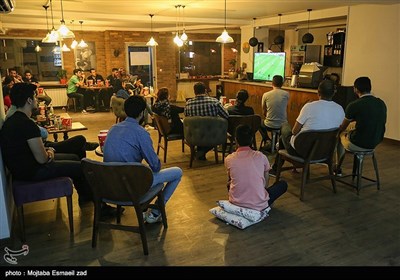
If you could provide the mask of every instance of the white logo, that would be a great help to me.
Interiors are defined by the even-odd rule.
[[[4,260],[10,264],[17,264],[17,258],[14,257],[17,256],[23,255],[26,256],[29,252],[29,246],[25,244],[24,244],[20,250],[12,250],[7,247],[4,248],[6,254],[4,254]]]

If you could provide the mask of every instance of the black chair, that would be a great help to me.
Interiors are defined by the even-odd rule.
[[[94,214],[92,242],[92,248],[96,247],[99,228],[103,227],[140,233],[141,237],[144,255],[148,255],[148,248],[145,228],[144,224],[143,211],[149,207],[159,209],[161,213],[164,229],[168,228],[163,191],[163,184],[161,183],[151,188],[153,181],[153,173],[148,167],[140,163],[102,162],[95,161],[84,158],[81,162],[85,176],[93,192],[95,209]],[[134,207],[139,225],[133,226],[121,225],[121,206],[129,206]],[[108,203],[117,205],[117,219],[115,223],[100,220],[101,203]],[[157,196],[157,205],[151,203]]]
[[[292,163],[295,168],[303,168],[300,192],[300,200],[304,201],[304,189],[306,184],[326,179],[330,179],[333,187],[333,192],[336,193],[336,187],[335,176],[333,172],[333,156],[338,138],[338,129],[331,129],[329,130],[315,130],[303,132],[296,136],[295,145],[295,149],[298,155],[296,156],[289,154],[287,150],[278,150],[278,166],[276,178],[277,183],[279,180],[281,171],[292,170],[293,167],[283,167],[282,160]],[[323,163],[327,164],[329,172],[327,176],[318,177],[310,179],[310,164]]]
[[[155,113],[153,113],[153,117],[155,121],[157,128],[159,136],[158,141],[157,151],[157,155],[159,155],[159,151],[161,147],[164,151],[164,163],[166,163],[168,144],[169,141],[177,140],[181,140],[182,144],[182,152],[184,152],[184,137],[183,133],[181,134],[171,134],[171,125],[168,121],[168,120],[165,116],[161,116]],[[164,143],[162,143],[162,139],[164,139]]]

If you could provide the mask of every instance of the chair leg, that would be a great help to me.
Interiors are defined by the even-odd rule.
[[[225,154],[226,148],[226,143],[225,143],[223,144],[222,145],[222,162],[224,163]]]
[[[17,207],[17,213],[20,226],[21,230],[21,239],[24,244],[26,242],[25,227],[24,220],[24,216],[23,205]]]
[[[168,140],[165,136],[164,139],[164,163],[166,163],[167,155],[168,144]]]
[[[119,224],[121,223],[121,215],[122,209],[121,205],[117,205],[117,212],[116,223]]]
[[[360,187],[361,189],[362,173],[364,157],[363,155],[358,155],[357,165],[356,174],[357,179],[356,183],[357,189],[357,195],[359,195]]]
[[[100,201],[96,201],[95,203],[94,212],[94,218],[92,236],[92,248],[94,248],[97,246],[97,242],[99,227],[99,223],[101,211],[101,203]]]
[[[71,237],[74,233],[73,214],[73,210],[72,195],[66,197],[67,201],[67,205],[68,213],[69,223]]]
[[[184,153],[184,145],[185,147],[184,139],[182,139],[181,143],[182,141],[182,153]]]
[[[162,136],[159,134],[158,144],[157,149],[157,155],[159,155],[160,147],[161,140]]]
[[[217,165],[219,163],[218,158],[218,146],[215,146],[214,149],[215,159]]]
[[[142,244],[144,255],[148,255],[148,246],[147,241],[146,234],[143,217],[143,213],[141,208],[136,206],[135,205],[135,209],[139,226],[139,230],[141,237]]]
[[[376,178],[377,188],[379,191],[380,189],[380,181],[378,169],[376,158],[374,152],[372,155],[372,159],[375,171]]]
[[[278,165],[276,173],[276,178],[275,182],[278,182],[280,179],[280,175],[282,167],[281,160],[282,162],[281,156],[278,152],[277,163]]]
[[[190,165],[189,165],[191,169],[192,165],[195,155],[195,146],[190,145],[191,154],[190,157]]]
[[[333,189],[333,192],[336,193],[336,178],[333,172],[333,164],[331,160],[328,164],[329,173]]]
[[[353,181],[355,177],[357,173],[356,174],[357,170],[358,159],[356,154],[354,154],[353,159],[353,166],[352,175],[352,179]]]
[[[275,150],[276,141],[277,137],[277,133],[273,132],[271,132],[272,136],[271,150],[271,154],[273,154]]]
[[[160,212],[161,212],[163,225],[165,229],[168,228],[168,225],[166,213],[165,209],[164,194],[163,192],[160,192],[157,199],[158,208]]]
[[[307,180],[308,175],[309,177],[309,171],[310,167],[309,164],[305,164],[303,168],[302,180],[301,184],[300,195],[300,200],[303,201],[304,201],[304,190]]]

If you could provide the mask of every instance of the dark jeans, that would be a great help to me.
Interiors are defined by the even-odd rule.
[[[46,141],[44,144],[47,147],[51,147],[55,149],[56,156],[61,153],[64,154],[73,154],[77,156],[79,160],[85,157],[86,157],[86,152],[85,147],[86,143],[86,139],[83,135],[78,135],[63,141],[57,142]],[[65,157],[62,159],[71,159],[69,158],[65,158]]]
[[[92,200],[92,193],[83,173],[80,161],[66,160],[53,160],[52,162],[44,164],[38,169],[36,173],[31,179],[34,181],[40,181],[60,177],[69,177],[73,180],[74,186],[78,193],[80,198],[84,198],[86,200]]]
[[[84,100],[84,95],[82,93],[74,92],[76,93],[71,93],[67,94],[68,97],[73,98],[77,98],[78,103],[77,107],[79,107],[76,109],[86,109],[86,106]]]
[[[279,139],[279,150],[280,150],[284,149],[288,151],[288,153],[295,156],[299,156],[293,147],[291,146],[290,141],[292,135],[292,129],[289,123],[284,123],[281,128],[281,135]],[[275,159],[275,161],[272,167],[273,170],[276,171],[278,166],[277,165],[278,154],[277,152]],[[281,160],[281,165],[283,165],[285,161]]]
[[[288,185],[286,181],[280,180],[282,181],[275,182],[273,185],[266,189],[269,195],[269,199],[268,203],[270,207],[271,206],[277,198],[278,198],[287,191],[287,189]]]

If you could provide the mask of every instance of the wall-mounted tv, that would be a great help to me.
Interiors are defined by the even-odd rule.
[[[285,61],[286,56],[285,52],[277,52],[263,53],[254,53],[253,80],[258,81],[272,81],[274,75],[280,75],[285,78]]]

